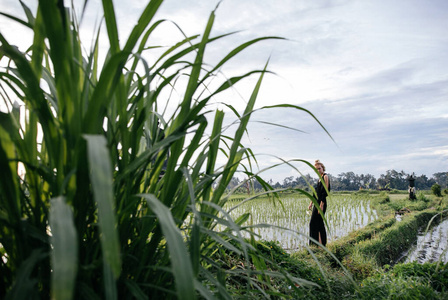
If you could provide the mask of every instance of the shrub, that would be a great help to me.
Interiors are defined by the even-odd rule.
[[[437,184],[434,184],[431,188],[431,190],[433,194],[434,195],[438,197],[439,197],[443,196],[441,194],[441,189],[440,185],[436,183]]]
[[[371,190],[365,189],[361,189],[357,191],[353,194],[358,195],[369,195],[370,191]]]
[[[417,194],[417,200],[419,201],[428,202],[429,200],[422,191],[419,191]]]
[[[381,191],[378,197],[380,198],[380,204],[390,203],[390,199],[389,194],[383,191]]]

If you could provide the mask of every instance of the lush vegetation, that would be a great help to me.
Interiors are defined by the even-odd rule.
[[[403,171],[389,170],[385,174],[381,174],[377,179],[374,175],[368,174],[356,174],[353,172],[344,172],[335,176],[330,173],[328,174],[332,185],[332,190],[337,191],[356,191],[361,189],[380,190],[407,190],[409,185],[408,179],[411,175]],[[308,189],[309,184],[314,185],[317,181],[317,177],[306,174],[302,176],[291,176],[287,177],[281,182],[267,181],[270,185],[276,188],[293,188]],[[429,178],[423,174],[418,176],[414,175],[414,183],[417,190],[429,190],[435,183],[446,189],[448,184],[448,172],[438,172]],[[241,184],[241,179],[234,177],[229,184],[229,189]],[[264,186],[255,180],[252,180],[252,186],[257,190],[262,190]],[[240,188],[240,192],[247,191],[248,186]]]
[[[382,266],[355,247],[362,239],[347,243],[354,248],[328,248],[336,254],[318,248],[292,256],[274,243],[256,241],[247,212],[232,219],[224,208],[229,198],[226,190],[237,170],[276,196],[278,192],[251,170],[257,159],[241,144],[264,76],[268,73],[266,67],[229,78],[220,78],[220,69],[248,47],[271,37],[255,38],[231,49],[214,67],[206,63],[207,46],[226,37],[210,35],[216,14],[212,12],[202,34],[190,36],[167,48],[152,43],[151,36],[164,21],[153,19],[163,0],[153,0],[148,3],[127,39],[120,37],[112,0],[103,0],[104,20],[109,45],[106,57],[100,55],[101,30],[97,31],[90,49],[86,52],[80,36],[81,17],[58,1],[41,0],[35,13],[22,3],[26,19],[2,15],[34,32],[33,40],[26,51],[21,51],[0,34],[0,73],[1,95],[10,110],[0,114],[0,271],[0,297],[6,299],[170,299],[295,298],[299,297],[322,298],[339,295],[356,298],[377,294],[380,287],[386,297],[404,286],[403,293],[409,293],[410,284],[418,286],[420,295],[434,297],[446,295],[445,265],[395,269],[395,273],[375,271],[361,272],[365,266]],[[243,112],[227,104],[229,113],[214,108],[212,99],[250,76],[258,77]],[[382,214],[374,228],[394,228],[395,224]],[[415,207],[444,206],[441,199],[437,205],[425,198],[414,203]],[[229,114],[234,123],[234,129],[230,134],[223,120]],[[398,205],[393,199],[381,197],[380,206]],[[277,105],[312,114],[302,108],[290,105]],[[379,237],[375,230],[363,236]],[[224,164],[218,165],[220,154],[225,157]],[[145,55],[153,55],[152,63],[145,59]],[[305,190],[297,189],[301,194],[311,197]],[[182,96],[173,100],[174,91]],[[306,168],[313,166],[302,160]],[[428,286],[426,276],[433,279]]]
[[[434,184],[431,188],[432,193],[436,196],[441,197],[442,195],[441,190],[441,186],[438,184]]]
[[[399,264],[377,269],[361,278],[353,279],[350,273],[341,268],[336,268],[328,264],[318,265],[312,261],[297,258],[286,253],[276,244],[272,242],[266,242],[262,246],[276,264],[281,266],[290,273],[314,284],[310,286],[303,286],[297,285],[295,289],[287,284],[277,281],[287,298],[298,299],[380,299],[445,299],[448,295],[448,263],[433,263],[419,264],[415,262],[407,264]],[[364,258],[364,268],[370,268],[368,258]],[[268,263],[268,268],[275,268],[274,264]],[[320,261],[324,260],[319,257]]]
[[[370,197],[372,206],[378,211],[379,219],[328,244],[328,251],[320,248],[304,248],[300,251],[285,251],[278,241],[262,241],[256,246],[266,254],[266,264],[268,269],[277,271],[279,266],[292,275],[314,284],[293,286],[272,277],[272,283],[285,294],[284,298],[327,299],[331,298],[358,299],[445,299],[448,295],[448,262],[439,262],[419,264],[418,262],[402,263],[401,256],[416,239],[417,232],[429,224],[433,226],[442,221],[446,222],[448,198],[432,197],[429,192],[422,194],[414,201],[409,200],[405,194],[388,194],[384,192],[372,194],[365,191],[350,194],[355,200],[357,196]],[[240,259],[236,258],[230,265],[238,265]],[[241,287],[238,282],[231,282],[237,288]],[[402,214],[400,219],[395,217],[396,212]]]
[[[414,244],[420,231],[429,225],[434,226],[443,221],[446,222],[448,198],[431,196],[431,191],[419,192],[416,200],[410,200],[406,191],[380,192],[364,190],[352,193],[332,193],[330,200],[334,198],[337,203],[338,198],[345,195],[355,206],[358,198],[362,202],[369,198],[369,203],[377,212],[378,218],[367,225],[329,243],[326,250],[318,248],[308,249],[302,246],[302,250],[285,251],[281,241],[262,241],[259,247],[268,252],[270,258],[294,275],[317,285],[301,287],[297,290],[284,285],[285,293],[294,298],[324,299],[344,297],[350,299],[368,298],[383,299],[419,299],[425,297],[429,299],[445,299],[448,294],[448,263],[427,263],[421,264],[417,262],[405,263],[402,255]],[[290,192],[282,192],[282,202],[288,202],[288,198],[301,196]],[[252,200],[244,204],[252,203],[255,208],[262,204],[269,206],[267,200]],[[278,215],[282,208],[278,206],[276,212],[271,209],[267,218]],[[285,212],[287,216],[291,210],[290,204],[285,204]],[[447,242],[443,240],[434,240],[435,244],[441,243],[443,249]],[[235,195],[236,203],[242,201]],[[274,265],[267,264],[269,268],[275,268]],[[250,211],[256,214],[256,208]],[[261,223],[264,218],[260,215]],[[279,234],[276,238],[283,238]],[[245,197],[242,193],[239,197]]]
[[[445,299],[448,294],[448,262],[442,262],[419,264],[417,262],[403,263],[403,253],[415,242],[418,232],[429,225],[433,226],[442,221],[446,221],[447,214],[448,198],[432,197],[428,194],[419,197],[416,201],[412,201],[401,195],[388,195],[389,201],[384,201],[386,194],[374,194],[372,204],[378,212],[379,218],[368,225],[328,244],[328,252],[318,248],[312,253],[305,249],[291,254],[290,259],[294,261],[306,262],[307,267],[314,266],[318,274],[327,277],[328,281],[321,284],[322,289],[317,291],[309,298],[325,299],[332,295],[336,297],[342,295],[347,298],[404,299],[418,299],[426,297],[430,299]],[[357,282],[354,287],[346,278],[347,273]],[[441,244],[446,245],[446,241],[433,241]],[[396,218],[397,213],[401,213],[401,218]],[[311,279],[315,284],[321,281]]]
[[[374,194],[372,204],[378,212],[380,218],[363,228],[355,231],[327,245],[329,252],[318,250],[313,254],[318,257],[322,268],[336,277],[340,270],[347,269],[357,283],[358,289],[353,291],[351,286],[347,286],[345,294],[349,298],[363,297],[381,299],[413,299],[425,297],[432,299],[444,299],[448,292],[448,263],[427,263],[420,265],[414,262],[408,264],[402,263],[402,254],[416,241],[416,237],[420,230],[426,228],[428,224],[432,226],[441,221],[446,221],[448,199],[420,194],[417,200],[412,201],[402,195],[390,194]],[[308,261],[311,265],[314,260],[306,250],[292,254],[294,258],[301,261]],[[433,277],[437,277],[438,283],[434,284]],[[404,272],[400,270],[416,270],[412,272]],[[433,241],[437,243],[446,243],[446,241]],[[401,214],[401,218],[396,218],[396,214]],[[414,296],[412,289],[417,289]]]
[[[266,190],[272,189],[250,168],[257,162],[252,152],[241,144],[264,76],[268,73],[266,67],[227,78],[220,76],[221,68],[250,46],[274,37],[259,37],[234,47],[212,66],[207,63],[207,47],[229,35],[211,36],[216,12],[211,13],[202,35],[187,36],[168,48],[152,43],[152,37],[164,20],[153,20],[163,0],[152,0],[145,7],[127,39],[120,38],[113,1],[103,0],[104,20],[109,45],[100,45],[103,30],[98,29],[90,49],[86,51],[80,35],[83,17],[60,1],[41,0],[35,13],[22,2],[26,20],[6,14],[1,14],[34,33],[32,43],[23,53],[0,33],[1,55],[0,83],[2,100],[8,105],[9,111],[0,113],[0,274],[0,297],[8,299],[156,299],[233,298],[235,292],[233,282],[240,283],[238,293],[250,297],[268,297],[282,294],[269,278],[278,278],[292,286],[306,283],[282,270],[267,271],[262,251],[257,250],[254,240],[243,238],[240,232],[249,215],[231,219],[222,208],[227,201],[226,188],[237,170],[263,183]],[[250,76],[258,77],[243,112],[224,102],[227,113],[216,108],[214,99]],[[305,109],[291,105],[277,105],[309,114]],[[233,256],[243,263],[227,267]],[[108,46],[107,55],[101,55],[100,49]],[[81,14],[90,6],[85,2]],[[232,131],[226,124],[233,122]],[[313,167],[304,161],[305,168]]]

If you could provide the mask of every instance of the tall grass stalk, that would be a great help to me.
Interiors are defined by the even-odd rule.
[[[25,21],[7,14],[1,14],[33,30],[34,38],[27,52],[21,52],[0,33],[0,74],[1,96],[11,110],[0,114],[0,253],[0,296],[7,299],[52,298],[57,299],[158,299],[233,298],[227,279],[237,277],[243,288],[237,292],[243,295],[256,297],[283,294],[268,283],[271,277],[282,277],[294,287],[294,282],[305,284],[283,272],[261,276],[266,270],[252,241],[244,239],[239,232],[247,216],[234,220],[222,209],[226,199],[224,194],[229,182],[240,167],[249,176],[262,180],[251,172],[253,153],[241,145],[266,69],[256,70],[225,80],[214,90],[207,84],[232,58],[252,45],[271,37],[257,38],[233,48],[211,69],[204,61],[207,46],[227,36],[210,36],[216,13],[211,13],[202,35],[187,36],[176,44],[162,52],[152,65],[144,59],[155,47],[151,42],[152,35],[163,22],[153,19],[163,0],[152,0],[147,4],[127,40],[120,39],[113,0],[103,0],[102,5],[109,46],[106,58],[100,61],[100,29],[89,52],[83,51],[77,17],[72,10],[64,7],[62,1],[40,0],[35,15],[21,2],[27,17]],[[229,106],[239,120],[238,127],[232,136],[223,135],[224,111],[210,109],[210,100],[247,78],[258,74],[258,80],[242,114]],[[222,269],[220,261],[212,259],[218,255],[240,255],[246,263],[243,269]],[[183,99],[172,113],[160,108],[168,106],[170,92],[180,89]],[[217,165],[219,152],[228,158],[223,166]],[[224,231],[215,231],[216,224],[227,227]],[[17,175],[22,164],[25,175]],[[305,110],[288,105],[289,109]],[[186,85],[179,84],[186,78]]]

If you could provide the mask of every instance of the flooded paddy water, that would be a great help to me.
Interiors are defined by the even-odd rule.
[[[278,241],[283,248],[287,250],[297,250],[304,246],[308,241],[310,214],[307,208],[310,201],[307,197],[292,197],[284,197],[281,199],[284,209],[278,201],[274,202],[266,198],[253,200],[245,203],[239,206],[231,212],[231,216],[235,218],[247,212],[251,214],[251,218],[246,225],[265,224],[270,224],[277,227],[272,227],[254,228],[253,231],[258,235],[260,239],[272,241]],[[328,200],[327,211],[325,215],[328,223],[327,234],[329,242],[346,235],[352,231],[356,230],[365,226],[378,218],[377,212],[370,207],[370,199],[364,196],[346,195],[333,195]],[[240,203],[231,201],[226,204],[226,210]],[[278,227],[283,227],[291,230],[282,229]]]
[[[426,232],[426,228],[423,228],[418,235],[417,240],[413,247],[410,248],[408,252],[403,255],[405,257],[404,262],[407,263],[412,262],[416,262],[421,263],[443,261],[441,262],[448,263],[448,220],[446,219]]]

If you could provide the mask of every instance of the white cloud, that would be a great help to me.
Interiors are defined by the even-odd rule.
[[[217,10],[213,36],[242,29],[241,32],[211,45],[207,50],[206,62],[214,64],[233,48],[249,39],[270,35],[285,37],[289,41],[264,41],[247,49],[222,70],[227,77],[243,74],[250,70],[263,68],[269,58],[269,69],[278,74],[265,76],[257,107],[279,103],[302,105],[314,113],[335,139],[336,145],[311,117],[292,109],[280,109],[258,112],[253,116],[254,120],[261,119],[304,130],[306,134],[282,128],[253,123],[247,143],[257,153],[266,153],[287,158],[321,159],[333,175],[349,171],[378,175],[392,169],[430,175],[447,169],[448,117],[448,37],[445,32],[448,27],[448,2],[443,0],[425,1],[420,0],[320,1],[290,0],[283,1],[271,0],[223,0]],[[165,0],[155,18],[167,18],[176,22],[188,35],[201,34],[211,12],[219,1],[179,0]],[[134,0],[115,3],[122,42],[126,37],[137,21],[143,2]],[[243,108],[258,77],[254,76],[239,85],[232,91],[215,99]],[[160,27],[151,43],[167,45],[180,39],[181,35],[169,22]],[[0,28],[9,40],[25,45],[19,37],[30,39],[30,33],[19,26],[12,26],[0,16]],[[98,10],[89,12],[83,23],[83,34],[90,38]],[[291,174],[291,168],[284,167],[266,174],[280,181]],[[1,10],[15,14],[19,8],[17,1],[3,0]],[[268,155],[259,160],[260,166],[266,166],[276,160]],[[90,1],[89,6],[100,6],[99,1]]]

